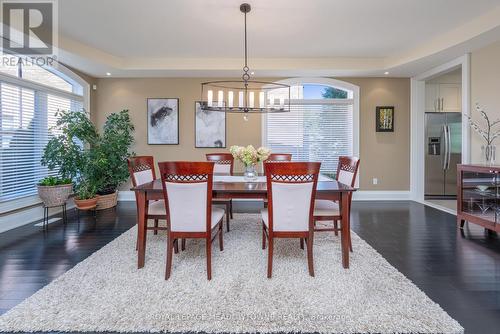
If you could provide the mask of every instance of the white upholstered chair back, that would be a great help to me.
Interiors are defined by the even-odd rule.
[[[231,165],[229,164],[221,164],[216,162],[214,166],[214,174],[223,175],[231,175]]]
[[[164,198],[167,211],[167,223],[171,232],[205,232],[210,231],[212,224],[211,219],[212,191],[214,164],[213,162],[162,162],[158,164],[159,166],[163,187]]]
[[[174,232],[205,232],[207,229],[207,182],[187,183],[178,183],[166,182],[166,187],[169,211],[170,215],[170,229]]]
[[[277,232],[304,232],[309,231],[312,226],[312,222],[313,206],[316,186],[321,163],[311,162],[285,162],[281,163],[265,163],[268,192],[268,217],[270,230]]]
[[[136,185],[141,185],[150,182],[154,180],[152,169],[148,169],[144,170],[132,173],[135,180]]]
[[[344,170],[340,170],[338,176],[337,180],[341,183],[345,184],[350,186],[354,181],[354,175],[356,175],[352,172]]]
[[[303,183],[287,183],[273,182],[272,185],[273,211],[273,231],[308,231],[309,227],[309,223],[310,207],[313,184],[312,179],[311,182]]]

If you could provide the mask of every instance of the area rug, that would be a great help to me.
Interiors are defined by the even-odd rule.
[[[28,332],[37,331],[191,332],[226,333],[304,332],[331,333],[464,333],[461,326],[356,234],[352,233],[353,249],[350,270],[342,269],[339,237],[326,233],[317,234],[314,241],[315,277],[310,277],[307,269],[306,252],[300,249],[298,240],[284,239],[275,242],[275,254],[272,280],[266,277],[267,250],[261,250],[261,227],[259,215],[238,214],[231,224],[231,231],[224,234],[224,251],[220,252],[216,241],[213,250],[213,277],[211,281],[206,280],[205,246],[203,241],[188,240],[186,251],[174,256],[172,275],[169,281],[164,281],[166,244],[164,236],[148,234],[146,263],[143,269],[137,270],[135,245],[136,229],[132,228],[5,314],[0,319],[0,330]]]

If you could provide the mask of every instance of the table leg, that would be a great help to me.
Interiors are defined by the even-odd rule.
[[[145,225],[147,223],[145,211],[146,209],[146,193],[141,191],[136,192],[137,208],[137,216],[138,224],[137,222],[138,234],[138,269],[144,267],[145,257]]]
[[[342,259],[343,268],[348,269],[349,267],[349,244],[350,230],[349,207],[349,203],[348,199],[349,197],[348,193],[342,192],[340,194],[341,200],[340,198],[341,210],[341,237]]]

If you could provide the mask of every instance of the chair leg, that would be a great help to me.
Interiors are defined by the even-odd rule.
[[[262,224],[262,249],[264,250],[266,247],[266,240],[265,225],[263,221]]]
[[[267,277],[270,278],[272,277],[272,271],[273,253],[273,239],[270,235],[268,241],[269,245],[268,254],[268,268]]]
[[[224,247],[223,249],[223,224],[222,219],[221,219],[219,227],[219,245],[220,251],[223,251]]]
[[[157,235],[158,233],[158,229],[157,231],[158,227],[158,223],[159,223],[158,219],[154,219],[154,225],[155,229],[154,231],[154,235]]]
[[[349,244],[350,252],[353,252],[352,241],[350,235],[349,236]]]
[[[232,202],[227,202],[226,205],[226,222],[227,232],[231,231],[230,230],[230,215],[232,219],[232,214],[230,213],[231,209],[231,205],[229,204]]]
[[[303,251],[304,249],[304,239],[302,238],[300,238],[300,247]]]
[[[181,239],[181,250],[184,251],[185,249],[186,243],[186,239]]]
[[[337,231],[338,227],[338,221],[336,220],[334,220],[334,224],[335,232],[334,230],[335,236],[338,236],[338,229]]]
[[[211,280],[211,240],[211,236],[208,236],[206,239],[206,248],[207,266],[207,279],[210,280]]]
[[[309,237],[307,239],[307,247],[308,267],[310,276],[314,277],[314,273],[313,256],[313,233],[310,233]]]
[[[229,201],[229,205],[230,211],[229,209],[230,214],[230,218],[233,219],[233,211],[232,200]]]
[[[165,280],[168,280],[170,277],[171,273],[173,250],[173,241],[169,234],[167,238],[167,254],[166,269]]]
[[[178,239],[176,239],[173,241],[174,249],[175,254],[178,254],[179,252]]]

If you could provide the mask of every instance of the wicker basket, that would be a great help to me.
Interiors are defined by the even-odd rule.
[[[71,194],[73,189],[73,184],[65,184],[67,185],[49,186],[42,186],[38,185],[38,194],[42,201],[45,207],[53,207],[60,206],[64,204]]]
[[[97,205],[96,210],[102,210],[114,207],[117,205],[118,191],[115,191],[114,193],[106,195],[99,195],[97,202]]]

